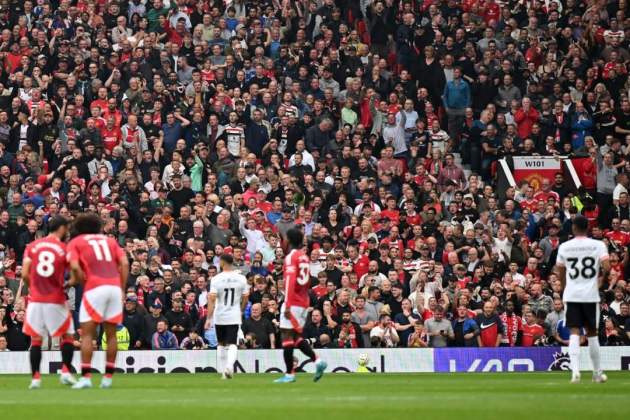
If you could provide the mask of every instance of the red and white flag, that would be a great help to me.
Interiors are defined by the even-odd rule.
[[[516,157],[513,157],[514,168],[513,175],[517,185],[521,180],[526,180],[529,184],[536,191],[540,189],[543,179],[546,179],[553,183],[555,173],[562,172],[561,165],[561,160],[553,157],[533,156],[524,156]]]

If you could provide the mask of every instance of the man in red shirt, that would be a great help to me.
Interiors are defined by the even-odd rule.
[[[105,126],[101,129],[101,136],[103,140],[103,144],[107,155],[110,156],[112,152],[115,147],[121,144],[122,140],[122,133],[120,127],[116,126],[114,116],[107,117],[107,122]]]
[[[544,335],[544,331],[543,327],[536,323],[536,317],[531,311],[524,314],[525,322],[522,327],[523,329],[521,345],[524,347],[530,347],[534,345],[537,339]]]
[[[486,24],[490,24],[493,20],[496,25],[500,17],[500,6],[493,0],[487,0],[483,6],[483,18]]]
[[[611,224],[612,230],[610,230],[605,233],[605,237],[616,244],[617,246],[624,247],[630,242],[630,235],[626,232],[620,230],[621,224],[620,219],[616,218],[612,218]]]
[[[517,124],[518,132],[519,136],[524,140],[530,136],[532,131],[532,127],[534,123],[538,122],[540,115],[538,111],[531,105],[531,101],[528,97],[522,98],[522,107],[515,112],[514,119]]]
[[[557,192],[556,192],[551,189],[551,181],[545,178],[541,182],[541,190],[535,193],[534,198],[535,200],[539,201],[541,200],[547,203],[550,197],[554,198],[556,203],[560,203],[560,198]]]
[[[348,248],[348,252],[349,260],[352,266],[352,270],[356,273],[357,279],[359,279],[368,272],[369,261],[369,257],[365,254],[360,254],[357,245],[349,245]]]
[[[66,297],[64,291],[64,276],[66,268],[66,245],[61,241],[66,237],[68,221],[60,216],[54,216],[48,223],[49,235],[30,243],[24,253],[22,274],[23,282],[29,286],[28,305],[23,329],[24,333],[31,337],[30,357],[32,373],[31,389],[41,388],[41,378],[40,373],[42,336],[61,337],[61,348],[63,365],[60,380],[62,384],[69,385],[77,383],[70,371],[74,348],[73,343],[74,328],[71,315],[66,305]]]
[[[82,378],[72,387],[76,389],[91,388],[91,375],[92,341],[96,334],[97,325],[102,324],[106,333],[107,347],[105,374],[102,379],[101,388],[111,388],[117,350],[116,328],[122,321],[122,291],[126,284],[129,268],[129,264],[125,253],[118,245],[115,239],[101,234],[101,220],[95,213],[81,214],[74,222],[74,230],[77,235],[68,245],[68,259],[71,271],[71,284],[82,283],[85,287],[79,317],[82,329],[81,352],[81,362]]]

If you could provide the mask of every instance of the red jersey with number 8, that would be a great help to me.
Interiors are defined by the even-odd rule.
[[[124,256],[124,252],[113,238],[100,234],[88,234],[84,235],[80,235],[70,241],[67,248],[68,256],[68,262],[78,261],[85,274],[85,291],[90,290],[103,285],[111,285],[120,287],[120,275],[118,269],[120,259]]]
[[[309,259],[302,250],[293,250],[285,257],[284,266],[285,298],[285,305],[288,307],[297,307],[308,308],[310,305],[309,291],[310,287],[310,280]]]
[[[25,257],[31,260],[30,270],[29,302],[34,302],[64,304],[66,301],[64,290],[64,277],[66,266],[66,245],[56,238],[50,237],[46,237],[37,240],[29,244],[25,250]]]

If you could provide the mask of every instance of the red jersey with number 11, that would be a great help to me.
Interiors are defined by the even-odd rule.
[[[66,266],[66,245],[54,237],[45,237],[32,242],[26,247],[24,256],[31,260],[29,275],[30,279],[29,292],[29,301],[34,302],[64,304],[66,301],[64,290],[64,277]]]
[[[298,306],[296,307],[308,308],[310,305],[310,299],[309,294],[310,284],[309,259],[302,250],[293,250],[285,257],[284,266],[285,298],[285,305],[288,307]]]
[[[120,286],[120,275],[118,269],[119,262],[124,255],[124,252],[113,238],[100,234],[89,234],[85,235],[80,235],[70,241],[67,248],[68,254],[68,262],[78,261],[85,274],[85,291],[90,290],[99,286],[108,285]]]

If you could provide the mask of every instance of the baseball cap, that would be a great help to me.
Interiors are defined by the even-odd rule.
[[[151,306],[153,307],[151,308],[158,309],[162,309],[162,304],[158,302],[154,302]]]
[[[469,199],[474,200],[474,198],[472,194],[468,193],[469,194],[465,194],[463,198],[465,199]]]
[[[137,296],[127,296],[126,299],[127,302],[137,302]]]

